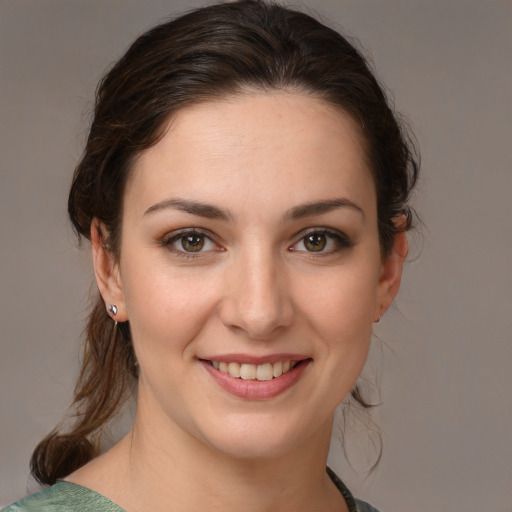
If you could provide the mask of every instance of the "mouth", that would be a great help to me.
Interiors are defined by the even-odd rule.
[[[254,364],[233,362],[221,361],[207,361],[212,367],[221,372],[235,378],[246,380],[269,381],[282,376],[299,364],[303,361],[285,360],[284,361],[268,362],[261,364]]]
[[[246,356],[220,356],[214,360],[199,359],[203,366],[218,385],[227,392],[237,397],[252,400],[260,400],[274,398],[293,387],[300,379],[308,365],[314,360],[310,358],[298,356],[293,357],[282,355],[284,356],[275,356],[267,360],[259,358],[253,358]]]

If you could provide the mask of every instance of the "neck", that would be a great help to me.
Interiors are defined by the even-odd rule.
[[[204,510],[229,512],[233,511],[258,512],[322,510],[345,510],[343,499],[326,474],[325,468],[329,446],[332,421],[306,443],[286,453],[271,457],[247,459],[232,457],[204,444],[174,425],[165,432],[155,432],[155,425],[147,426],[139,415],[132,430],[120,444],[119,448],[127,462],[123,489],[117,502],[129,512],[142,510],[165,511],[191,511]]]
[[[314,510],[332,512],[348,511],[345,502],[325,471],[332,426],[332,417],[302,444],[290,445],[286,452],[264,457],[242,458],[225,453],[196,438],[164,416],[149,415],[139,407],[132,430],[117,445],[70,476],[70,481],[89,487],[110,499],[128,512],[151,510],[155,512],[195,512],[199,510],[230,512],[242,510],[246,512],[304,512]]]

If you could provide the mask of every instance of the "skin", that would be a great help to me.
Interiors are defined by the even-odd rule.
[[[116,446],[70,476],[69,480],[100,492],[130,512],[139,510],[172,511],[219,510],[271,511],[346,511],[346,503],[325,474],[334,410],[353,387],[367,358],[373,323],[384,314],[397,292],[407,247],[404,234],[397,235],[390,257],[382,258],[378,237],[375,189],[358,126],[347,114],[312,96],[295,93],[250,93],[225,100],[191,106],[176,113],[163,139],[138,157],[125,191],[120,259],[105,251],[97,222],[92,227],[93,257],[98,286],[106,304],[117,304],[117,321],[129,320],[140,369],[136,418],[131,432]],[[244,354],[263,358],[282,353],[302,355],[310,360],[296,383],[278,396],[262,400],[236,397],[221,388],[200,361],[224,354]],[[225,219],[184,211],[178,200],[211,205],[225,213]],[[182,243],[183,230],[195,230],[204,248],[199,252],[187,253]],[[301,206],[338,200],[337,206],[308,212]],[[304,234],[314,235],[322,250],[313,252]]]

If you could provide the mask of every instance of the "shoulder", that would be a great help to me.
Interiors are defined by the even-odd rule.
[[[105,497],[87,488],[66,482],[59,482],[53,486],[44,490],[29,496],[1,510],[1,512],[75,512],[79,510],[82,512],[125,512],[119,507]]]

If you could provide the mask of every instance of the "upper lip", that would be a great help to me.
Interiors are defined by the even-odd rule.
[[[208,361],[227,362],[235,362],[241,364],[250,364],[259,365],[267,363],[275,363],[281,361],[300,361],[311,358],[301,354],[285,353],[271,354],[264,356],[257,356],[246,354],[238,354],[224,354],[202,357],[200,359]]]

